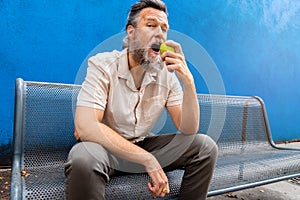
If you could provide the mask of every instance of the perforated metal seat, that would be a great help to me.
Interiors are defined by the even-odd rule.
[[[64,199],[64,165],[69,151],[76,141],[73,136],[74,125],[73,116],[77,95],[81,86],[50,83],[27,82],[17,78],[16,87],[15,119],[14,136],[14,152],[12,174],[11,199]],[[209,195],[214,195],[300,176],[300,157],[299,150],[294,149],[284,150],[276,147],[271,138],[267,119],[262,100],[257,97],[246,97],[207,95],[198,95],[201,112],[200,133],[208,134],[217,142],[219,149],[219,156],[210,189]],[[123,176],[112,177],[106,188],[106,199],[151,199],[146,183],[151,179],[145,174],[130,174]],[[176,170],[167,173],[170,183],[171,193],[167,198],[174,199],[179,192],[183,170]],[[176,133],[177,131],[172,124],[170,117],[167,117],[158,134],[169,133]],[[25,172],[22,177],[21,169]]]

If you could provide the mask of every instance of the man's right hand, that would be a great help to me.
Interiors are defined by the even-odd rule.
[[[146,170],[151,179],[152,182],[150,183],[149,181],[148,186],[149,190],[153,196],[158,197],[163,197],[170,192],[169,188],[168,179],[166,175],[158,162],[154,156],[153,157],[148,165],[146,165]]]

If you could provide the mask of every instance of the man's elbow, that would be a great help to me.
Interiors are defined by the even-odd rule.
[[[180,127],[179,130],[180,132],[186,135],[193,135],[198,133],[199,127],[200,126],[196,126],[194,127]]]
[[[84,140],[86,139],[86,135],[85,132],[86,134],[85,125],[81,122],[79,122],[81,121],[77,118],[74,123],[75,129],[74,134],[76,139]]]
[[[81,118],[80,116],[76,116],[75,119],[74,123],[75,129],[75,133],[76,133],[78,138],[83,141],[88,141],[92,139],[90,138],[92,134],[95,130],[94,131],[96,123],[92,120],[85,120],[85,118]]]

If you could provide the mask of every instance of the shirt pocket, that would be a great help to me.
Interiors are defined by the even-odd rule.
[[[155,123],[161,114],[165,106],[166,102],[166,98],[162,95],[157,95],[159,96],[150,97],[143,101],[142,106],[142,114],[144,118],[144,121],[148,123]]]

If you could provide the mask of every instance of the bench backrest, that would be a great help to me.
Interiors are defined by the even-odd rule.
[[[17,96],[21,96],[22,102],[17,102],[16,105],[16,117],[21,119],[17,122],[16,127],[21,127],[19,134],[22,136],[21,143],[24,159],[24,167],[44,165],[47,163],[60,162],[66,158],[69,150],[75,142],[73,135],[74,129],[74,123],[73,123],[76,101],[80,86],[74,85],[50,83],[30,82],[23,81],[19,79],[17,82]],[[239,148],[244,150],[256,143],[268,144],[270,138],[263,104],[262,100],[256,97],[236,97],[217,95],[204,95],[198,95],[200,106],[200,125],[199,133],[208,134],[217,142],[221,152]],[[176,133],[177,131],[173,125],[172,120],[165,111],[162,115],[156,126],[153,128],[153,132],[158,134],[167,133]],[[43,156],[36,156],[39,154],[43,154]],[[52,156],[57,153],[56,157]]]

